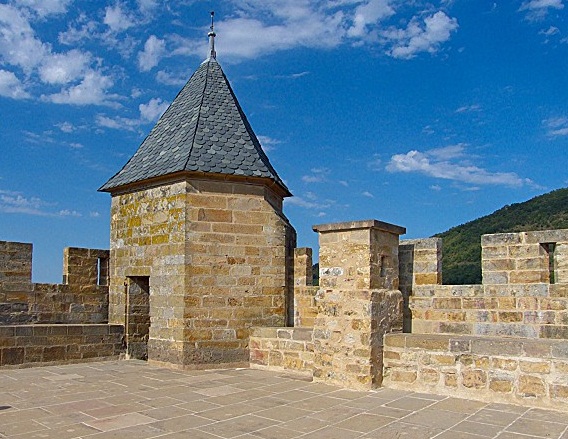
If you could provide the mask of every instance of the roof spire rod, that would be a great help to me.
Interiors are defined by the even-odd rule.
[[[209,41],[209,58],[216,59],[216,55],[214,39],[215,39],[216,34],[214,31],[214,11],[211,11],[211,21],[210,32],[208,33]]]

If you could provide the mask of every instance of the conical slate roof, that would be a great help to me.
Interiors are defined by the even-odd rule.
[[[291,195],[270,163],[239,104],[226,77],[213,55],[202,63],[179,93],[132,157],[121,170],[103,185],[99,190],[106,192],[113,192],[119,188],[159,177],[185,172],[208,173],[247,177],[265,178],[274,181],[284,192],[285,196]]]

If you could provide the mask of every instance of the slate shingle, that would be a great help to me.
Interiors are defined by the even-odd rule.
[[[240,106],[218,62],[212,57],[203,62],[179,93],[135,153],[119,172],[106,182],[99,191],[112,192],[119,187],[153,178],[184,171],[191,171],[268,178],[277,183],[288,194],[290,193],[270,163]]]

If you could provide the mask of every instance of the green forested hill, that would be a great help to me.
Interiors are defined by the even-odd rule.
[[[568,188],[562,188],[534,198],[525,202],[506,206],[489,215],[456,227],[434,236],[443,238],[443,284],[476,284],[481,283],[481,254],[480,237],[484,234],[527,231],[532,230],[563,229],[568,228]]]

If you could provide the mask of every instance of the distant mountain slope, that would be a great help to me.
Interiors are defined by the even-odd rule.
[[[562,229],[568,228],[568,188],[562,188],[542,195],[525,202],[506,206],[489,215],[456,227],[434,236],[443,238],[443,284],[481,284],[481,254],[480,237],[484,234],[515,232],[535,230]]]

